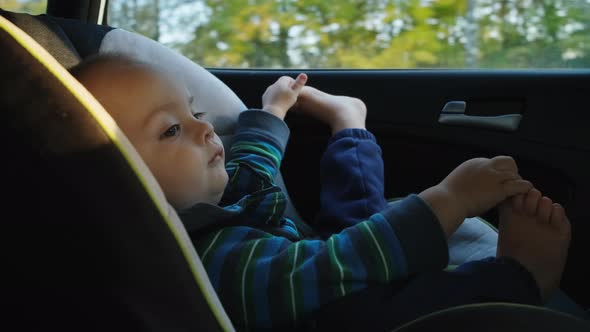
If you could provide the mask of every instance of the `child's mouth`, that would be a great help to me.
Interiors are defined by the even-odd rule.
[[[213,165],[216,164],[223,159],[223,157],[224,151],[222,147],[219,146],[215,148],[215,152],[212,158],[210,159],[209,164],[209,165]]]

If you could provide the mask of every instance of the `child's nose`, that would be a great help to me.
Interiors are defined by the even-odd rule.
[[[209,141],[210,140],[212,140],[215,134],[214,132],[214,128],[211,123],[197,119],[196,122],[196,128],[197,138],[200,144],[201,143],[205,143]]]

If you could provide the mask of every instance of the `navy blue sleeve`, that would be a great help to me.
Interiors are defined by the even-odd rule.
[[[321,205],[317,223],[317,231],[323,236],[328,236],[345,228],[352,226],[387,207],[387,203],[384,197],[384,170],[380,147],[377,144],[374,135],[364,129],[345,129],[336,133],[330,140],[320,163],[321,189],[320,199]]]

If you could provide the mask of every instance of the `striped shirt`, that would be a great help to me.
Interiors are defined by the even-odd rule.
[[[385,283],[422,270],[443,268],[448,260],[446,242],[440,226],[429,207],[418,196],[412,195],[363,221],[324,240],[302,239],[293,222],[283,216],[286,203],[285,195],[273,180],[280,165],[288,134],[285,123],[266,112],[258,111],[246,111],[241,114],[227,164],[229,180],[222,202],[224,209],[237,215],[235,226],[225,223],[224,227],[201,233],[194,242],[212,283],[234,324],[240,328],[266,328],[289,325],[305,320],[312,312],[327,303],[375,283]]]

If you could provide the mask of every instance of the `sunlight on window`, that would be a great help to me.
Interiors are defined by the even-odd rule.
[[[109,25],[140,33],[174,48],[193,60],[208,67],[268,68],[590,68],[590,2],[586,0],[501,0],[375,0],[371,1],[339,0],[259,0],[253,6],[251,1],[185,0],[138,0],[134,1],[110,0]]]

